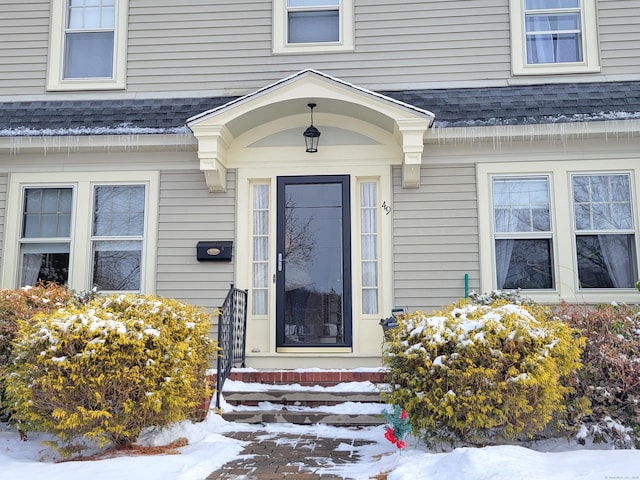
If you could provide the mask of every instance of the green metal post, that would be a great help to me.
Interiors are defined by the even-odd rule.
[[[468,298],[469,294],[469,275],[467,272],[464,276],[464,298]]]

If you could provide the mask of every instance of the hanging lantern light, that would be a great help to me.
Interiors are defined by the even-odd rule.
[[[318,150],[319,136],[320,138],[321,133],[313,124],[313,110],[317,105],[314,103],[309,103],[308,106],[311,112],[311,123],[309,127],[304,131],[303,135],[305,139],[307,153],[316,153]]]

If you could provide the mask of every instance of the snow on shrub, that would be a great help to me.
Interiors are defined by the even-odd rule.
[[[640,448],[640,307],[613,303],[594,306],[563,304],[555,308],[559,319],[579,330],[587,340],[582,357],[583,368],[579,373],[575,396],[588,398],[591,404],[591,414],[582,419],[582,427],[578,437],[583,440],[590,439],[595,442],[610,442],[619,447]]]
[[[431,315],[418,312],[408,315],[401,320],[385,350],[384,360],[388,368],[389,391],[383,394],[388,403],[402,406],[408,413],[415,434],[422,436],[428,444],[448,442],[453,445],[498,443],[507,439],[530,437],[541,432],[550,421],[565,409],[565,401],[572,388],[565,386],[565,378],[580,368],[580,353],[584,340],[563,322],[550,320],[549,310],[532,303],[517,305],[498,298],[485,305],[463,300]]]
[[[77,441],[94,443],[101,447],[110,443],[117,447],[125,447],[134,442],[143,427],[167,425],[190,417],[198,405],[211,393],[205,374],[216,343],[208,337],[211,316],[202,310],[175,300],[142,295],[113,295],[95,299],[85,306],[67,306],[52,313],[35,315],[30,321],[20,321],[13,352],[14,358],[8,377],[7,392],[8,406],[14,410],[12,421],[25,431],[46,431],[58,437],[53,446],[68,454],[83,447]]]
[[[0,290],[0,404],[4,397],[6,368],[11,360],[11,345],[18,329],[18,319],[27,320],[41,312],[50,313],[65,305],[76,304],[86,302],[92,297],[93,293],[76,293],[61,286],[53,283],[41,284],[33,287],[29,286],[16,289],[6,289]],[[1,418],[8,416],[11,412],[5,412],[1,405],[0,406]]]

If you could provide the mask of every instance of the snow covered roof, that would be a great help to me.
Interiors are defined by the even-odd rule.
[[[640,82],[625,81],[621,82],[572,83],[495,87],[410,90],[376,92],[394,99],[436,113],[435,128],[504,125],[518,125],[640,119]],[[186,120],[201,113],[222,106],[237,97],[215,97],[211,98],[169,98],[8,102],[0,103],[0,137],[21,136],[169,133],[187,133]]]

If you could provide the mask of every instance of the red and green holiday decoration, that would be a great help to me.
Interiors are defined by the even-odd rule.
[[[406,442],[402,439],[411,431],[411,427],[407,412],[398,405],[394,405],[392,411],[384,411],[383,415],[386,421],[390,424],[386,429],[384,437],[399,449],[406,447]]]

